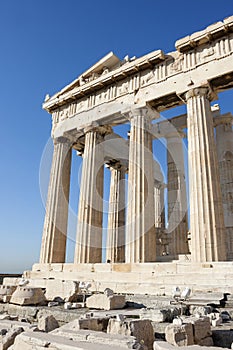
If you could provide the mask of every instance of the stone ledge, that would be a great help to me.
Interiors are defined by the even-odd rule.
[[[221,350],[225,349],[221,347],[207,346],[192,345],[188,346],[181,346],[180,345],[179,350]],[[155,341],[154,344],[154,350],[174,350],[177,348],[167,342],[163,341]]]
[[[42,350],[45,348],[51,347],[55,350],[114,350],[118,350],[122,348],[129,349],[128,344],[120,344],[119,342],[115,345],[112,341],[113,339],[109,336],[107,340],[105,338],[106,344],[93,342],[87,342],[83,337],[83,341],[73,340],[70,339],[65,336],[61,336],[52,334],[40,333],[39,332],[35,333],[29,333],[25,332],[17,337],[14,346],[14,350],[32,350],[36,348],[38,350]],[[143,347],[140,347],[139,350],[143,350]],[[75,333],[73,335],[75,338]],[[96,339],[94,336],[94,341]]]

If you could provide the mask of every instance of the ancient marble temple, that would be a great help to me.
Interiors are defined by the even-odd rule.
[[[52,115],[52,134],[54,149],[41,250],[40,263],[34,266],[34,271],[40,272],[47,267],[68,273],[84,271],[90,265],[93,272],[100,264],[113,271],[130,272],[135,266],[139,269],[151,266],[161,266],[165,262],[178,260],[183,258],[194,266],[218,262],[233,260],[233,138],[231,113],[221,114],[221,107],[210,103],[218,99],[218,93],[233,87],[233,17],[229,17],[198,32],[176,41],[176,51],[169,53],[157,50],[139,58],[124,57],[123,61],[111,52],[104,57],[70,84],[53,96],[46,95],[43,108]],[[70,184],[70,176],[72,149],[82,158],[82,170],[77,221],[77,237],[73,264],[65,264]],[[106,185],[110,186],[106,259],[102,259],[103,205],[103,190]],[[167,151],[167,179],[163,178],[156,160],[156,150],[152,146],[154,139],[165,139]],[[168,120],[160,118],[163,111],[185,104],[187,113]],[[130,130],[127,140],[113,132],[113,126],[130,123]],[[185,175],[184,141],[187,137],[188,148],[188,179]],[[104,165],[109,169],[111,176],[110,184],[104,181]],[[128,198],[125,200],[126,182],[128,186]],[[188,211],[191,218],[188,224]],[[167,212],[165,220],[165,207]]]

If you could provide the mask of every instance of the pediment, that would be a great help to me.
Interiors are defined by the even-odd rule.
[[[60,95],[65,93],[71,90],[75,87],[78,87],[82,85],[95,79],[103,74],[107,73],[112,70],[119,67],[121,63],[121,60],[112,52],[110,52],[102,58],[96,63],[83,73],[76,79],[71,83],[62,89],[57,95]]]

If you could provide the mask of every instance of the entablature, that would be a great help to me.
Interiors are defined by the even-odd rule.
[[[203,86],[211,87],[215,100],[218,92],[233,87],[233,67],[232,63],[233,49],[233,40],[232,25],[233,17],[229,17],[222,22],[209,26],[206,30],[190,35],[190,40],[195,41],[195,45],[186,45],[185,49],[181,49],[181,42],[177,44],[177,51],[165,54],[160,49],[139,58],[127,59],[121,61],[111,52],[84,73],[72,83],[53,96],[47,98],[42,107],[52,114],[53,124],[53,134],[60,136],[65,132],[74,129],[79,129],[96,121],[100,124],[118,125],[126,122],[122,110],[138,105],[148,105],[159,112],[185,103],[182,97],[188,90]],[[187,43],[188,39],[184,38],[182,43]],[[158,113],[154,113],[155,120]]]

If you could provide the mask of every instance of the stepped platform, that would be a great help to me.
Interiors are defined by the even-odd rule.
[[[88,281],[92,284],[90,290],[94,292],[102,292],[105,288],[109,288],[113,289],[115,293],[136,294],[163,295],[171,295],[171,291],[174,286],[178,286],[181,288],[189,287],[193,293],[216,293],[216,292],[233,294],[233,262],[194,263],[181,258],[179,260],[171,262],[164,262],[129,264],[110,264],[106,263],[98,264],[40,264],[35,264],[31,271],[25,271],[23,277],[29,280],[29,286],[36,287],[46,288],[47,281],[51,280],[84,281]],[[7,285],[15,284],[18,280],[14,278],[4,278],[4,284]],[[212,294],[210,300],[216,301]]]

